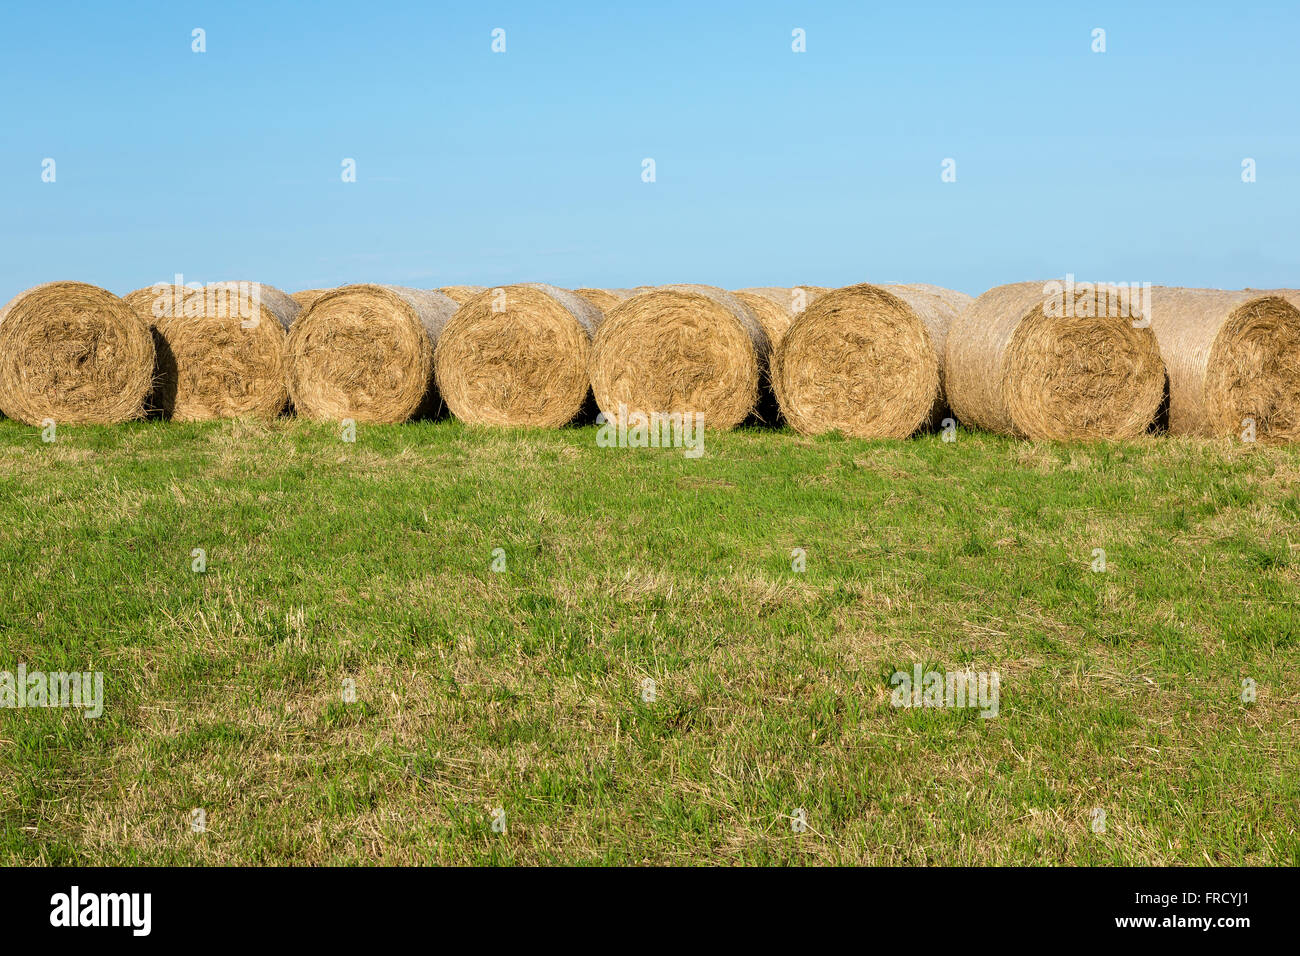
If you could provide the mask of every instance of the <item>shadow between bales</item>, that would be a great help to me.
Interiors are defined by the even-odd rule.
[[[152,387],[146,402],[146,419],[171,419],[174,413],[178,387],[178,366],[176,357],[170,345],[155,327],[150,329],[155,348],[155,363]]]

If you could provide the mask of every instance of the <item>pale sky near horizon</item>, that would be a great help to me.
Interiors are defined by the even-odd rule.
[[[999,283],[1056,277],[1230,288],[1300,287],[1300,124],[1294,51],[1300,5],[847,3],[468,3],[51,3],[0,12],[3,148],[0,152],[0,302],[41,281],[88,280],[120,294],[183,273],[188,281],[254,279],[289,290],[364,281],[424,286],[544,281],[568,287],[700,282],[723,286],[930,282],[977,294]],[[356,160],[356,182],[341,181],[345,159]],[[207,52],[193,53],[193,30],[202,28]],[[495,28],[505,30],[505,53],[492,52]],[[1106,52],[1093,52],[1095,29],[1105,29]],[[793,52],[794,30],[804,30],[807,52]],[[956,181],[942,181],[944,160],[955,160]],[[1256,182],[1243,182],[1243,160],[1253,160]],[[644,159],[654,159],[655,181],[643,181]],[[43,182],[44,160],[54,159],[54,182]]]

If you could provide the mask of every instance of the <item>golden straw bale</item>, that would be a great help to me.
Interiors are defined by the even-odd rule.
[[[602,320],[601,310],[580,295],[545,284],[521,284],[485,290],[462,305],[444,331],[438,343],[435,361],[438,389],[455,417],[470,423],[504,426],[558,427],[569,423],[582,411],[590,392],[587,370],[593,333]]]
[[[178,287],[166,282],[133,291],[123,298],[152,329],[156,351],[156,376],[150,404],[168,417],[181,422],[243,417],[273,418],[284,410],[288,397],[286,382],[286,330],[300,308],[296,302],[278,289],[261,283],[232,281]]]
[[[1061,284],[1037,281],[1005,285],[987,291],[956,317],[949,330],[944,369],[947,398],[958,421],[993,432],[1035,439],[1128,439],[1145,433],[1163,399],[1165,374],[1156,339],[1140,315],[1110,313],[1088,283],[1080,284],[1070,296],[1060,289]]]
[[[154,374],[155,350],[148,324],[124,301],[104,289],[80,282],[52,282],[19,293],[0,310],[0,410],[8,417],[36,426],[48,419],[58,424],[113,423],[142,417]]]
[[[1151,290],[1151,321],[1169,376],[1169,432],[1174,435],[1239,436],[1250,429],[1256,441],[1283,442],[1300,440],[1300,292],[1292,290],[1230,292],[1217,290],[1156,287]]]
[[[925,424],[937,422],[945,406],[942,382],[943,351],[948,328],[957,314],[952,304],[962,294],[927,286],[858,284],[822,294],[795,319],[776,350],[773,365],[773,385],[785,419],[797,430],[811,435],[836,430],[850,437],[907,437]]]
[[[299,315],[291,327],[288,344],[289,390],[297,413],[314,420],[335,421],[349,418],[356,421],[397,423],[418,415],[435,415],[440,407],[433,381],[433,354],[439,335],[456,310],[456,303],[440,292],[393,286],[361,284],[330,290]]]
[[[723,430],[737,426],[756,409],[771,353],[768,337],[752,310],[734,295],[721,289],[696,285],[661,286],[635,295],[612,309],[596,334],[591,361],[591,381],[597,404],[608,420],[618,422],[624,413],[701,414],[706,427]]]

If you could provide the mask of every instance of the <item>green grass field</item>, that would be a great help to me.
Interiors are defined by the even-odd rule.
[[[852,441],[757,428],[707,436],[703,458],[676,450],[597,448],[594,428],[489,433],[451,422],[359,427],[351,444],[334,427],[285,422],[62,428],[51,444],[35,429],[0,421],[0,669],[103,671],[106,709],[97,720],[67,709],[0,709],[0,862],[54,864],[509,863],[1300,864],[1300,450],[1154,438],[1123,445],[1038,445],[960,431],[957,440]],[[1000,712],[891,706],[890,673],[925,669],[999,672]],[[192,810],[205,810],[207,832],[193,832]],[[206,572],[192,571],[194,548],[206,551]],[[806,571],[793,571],[792,551],[805,549]],[[1095,548],[1105,549],[1106,572],[1093,572]]]

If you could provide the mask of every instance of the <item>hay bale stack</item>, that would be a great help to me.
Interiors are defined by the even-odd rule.
[[[571,422],[583,409],[590,391],[587,372],[592,336],[603,316],[600,310],[578,294],[543,284],[520,284],[485,291],[462,305],[439,339],[435,361],[438,388],[454,416],[469,423],[505,426],[558,427]]]
[[[864,283],[822,294],[795,319],[774,354],[773,385],[784,417],[796,430],[809,435],[835,430],[852,437],[907,437],[925,424],[937,421],[945,407],[942,375],[943,351],[949,326],[956,316],[955,293],[921,285],[879,286]]]
[[[1163,398],[1164,370],[1156,340],[1149,328],[1135,328],[1132,315],[1097,315],[1097,303],[1081,283],[1072,296],[1048,294],[1048,282],[1028,282],[995,287],[979,297],[953,321],[948,335],[944,369],[947,398],[958,421],[990,431],[1033,439],[1126,439],[1142,435],[1154,418]]]
[[[273,418],[283,411],[289,398],[285,380],[287,329],[300,308],[288,295],[270,286],[246,281],[177,287],[164,282],[129,293],[124,299],[151,328],[156,350],[156,373],[150,405],[175,421],[197,421],[242,417]]]
[[[290,296],[300,309],[305,309],[309,307],[321,296],[331,290],[325,289],[310,289],[291,293]]]
[[[486,290],[480,286],[449,286],[447,287],[442,287],[439,291],[450,298],[458,305],[462,305],[470,299]]]
[[[288,338],[288,386],[297,413],[317,421],[336,421],[349,418],[359,422],[398,423],[417,415],[435,415],[440,406],[432,375],[434,349],[440,334],[456,309],[456,303],[441,293],[403,287],[359,284],[328,291],[294,321]]]
[[[1239,436],[1247,429],[1246,419],[1254,419],[1255,440],[1266,442],[1300,441],[1300,294],[1292,290],[1234,292],[1158,287],[1151,290],[1151,324],[1169,375],[1169,433],[1210,437]]]
[[[820,295],[829,290],[818,287],[797,286],[792,288],[760,287],[742,289],[733,294],[752,310],[768,336],[771,347],[774,352],[794,318],[801,313]]]
[[[694,284],[660,287],[633,296],[610,311],[596,335],[592,352],[591,381],[597,404],[608,420],[618,422],[621,412],[700,414],[707,428],[723,430],[735,427],[756,409],[770,356],[770,342],[755,314],[741,300],[721,289]]]
[[[615,289],[582,288],[573,290],[604,313],[613,308],[633,294],[631,290]]]
[[[141,418],[154,373],[155,349],[148,325],[122,299],[103,289],[79,282],[54,282],[23,291],[0,310],[0,410],[8,417],[36,426],[49,418],[57,424],[112,423]]]

